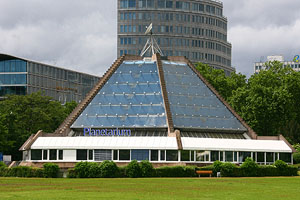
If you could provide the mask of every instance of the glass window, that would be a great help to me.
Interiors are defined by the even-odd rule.
[[[160,160],[165,161],[165,152],[166,154],[165,150],[160,150]]]
[[[112,160],[112,150],[94,150],[94,160],[97,161]],[[91,157],[90,160],[93,160],[93,157]],[[91,149],[90,151],[92,151]]]
[[[124,160],[129,161],[130,159],[130,150],[119,150],[119,160]]]
[[[55,149],[51,149],[50,152],[50,156],[49,160],[57,160],[57,150]]]
[[[190,151],[186,150],[182,150],[181,152],[180,150],[181,156],[181,161],[190,161]]]
[[[226,151],[225,154],[225,161],[228,162],[233,162],[233,152],[231,151]]]
[[[195,161],[195,155],[194,151],[191,151],[191,161]]]
[[[57,159],[62,160],[63,160],[63,150],[59,150],[59,154],[58,152],[59,158]]]
[[[250,157],[251,159],[251,152],[239,152],[239,162],[241,163],[245,161],[247,157]]]
[[[42,160],[42,150],[31,150],[31,160]]]
[[[173,1],[167,0],[166,3],[166,8],[173,8]]]
[[[257,158],[256,162],[260,163],[264,163],[265,161],[265,153],[263,152],[257,152]]]
[[[95,159],[93,157],[93,150],[88,150],[88,155],[89,155],[88,159],[91,160]],[[96,157],[96,156],[95,155],[95,157]]]
[[[237,162],[238,160],[238,152],[234,152],[234,162]]]
[[[220,153],[220,161],[224,161],[224,152],[222,150]]]
[[[118,150],[113,150],[113,160],[118,160]]]
[[[289,153],[280,153],[279,155],[279,159],[287,163],[291,163],[291,154]]]
[[[274,161],[274,153],[272,152],[267,152],[266,155],[266,162],[269,163],[273,163]]]
[[[158,161],[158,150],[151,150],[151,161]]]
[[[145,160],[149,160],[149,150],[131,150],[131,160],[136,160],[140,161]]]
[[[209,161],[209,156],[210,152],[208,151],[196,151],[196,161],[200,161],[205,162]]]
[[[169,161],[178,161],[178,151],[176,150],[166,150],[166,160]]]
[[[79,149],[81,150],[76,150],[76,160],[87,160],[87,150]]]
[[[211,161],[213,162],[219,160],[220,160],[219,157],[219,151],[211,151]]]
[[[48,150],[43,150],[43,160],[47,160],[48,158]]]

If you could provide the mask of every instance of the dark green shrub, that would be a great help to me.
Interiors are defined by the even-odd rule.
[[[80,163],[76,163],[75,167],[75,171],[77,175],[78,178],[88,178],[89,176],[89,163],[87,162],[78,162]]]
[[[258,174],[258,170],[259,166],[258,165],[253,159],[248,157],[245,161],[240,167],[243,174],[240,174],[240,175],[248,177],[256,177]]]
[[[141,171],[141,176],[144,177],[152,177],[154,172],[154,169],[152,164],[148,161],[141,161],[140,165]]]
[[[134,178],[141,177],[141,169],[139,163],[135,160],[132,161],[127,165],[126,170],[126,175],[131,178]]]
[[[281,160],[277,160],[277,162],[276,160],[274,164],[277,169],[282,170],[286,170],[288,167],[287,163],[285,163],[285,162]]]
[[[57,164],[51,163],[46,163],[43,165],[44,171],[44,177],[47,178],[57,178],[58,176],[59,170],[59,166]]]
[[[67,179],[68,178],[77,178],[77,176],[76,172],[74,168],[72,168],[68,169]]]
[[[8,173],[9,169],[10,168],[4,167],[0,167],[0,177],[6,177]]]
[[[44,177],[44,169],[42,168],[31,168],[31,172],[30,177],[37,177],[41,178]]]
[[[31,177],[31,172],[32,168],[31,167],[23,166],[19,166],[11,168],[10,168],[7,173],[6,176],[13,177]]]
[[[193,166],[174,166],[172,167],[162,167],[155,169],[157,178],[158,177],[195,177],[196,175],[195,171],[195,167]]]
[[[236,165],[232,163],[226,162],[227,163],[223,163],[221,169],[221,175],[225,177],[235,177],[239,175],[236,174],[237,170],[236,171],[237,167]]]
[[[126,167],[128,166],[121,166],[123,167],[118,167],[118,172],[116,177],[123,178],[129,177],[126,175]]]
[[[298,153],[294,153],[293,156],[294,164],[300,164],[300,152],[296,152]]]
[[[87,162],[88,170],[88,178],[100,178],[101,176],[101,168],[99,164],[98,163],[90,162],[88,164]]]
[[[116,164],[112,161],[103,161],[100,165],[101,177],[104,178],[113,178],[118,176],[118,170],[119,170]]]
[[[213,164],[213,176],[217,176],[217,172],[221,172],[221,170],[223,163],[220,161],[215,161]]]
[[[3,167],[7,167],[3,161],[1,161],[0,164],[0,168]]]

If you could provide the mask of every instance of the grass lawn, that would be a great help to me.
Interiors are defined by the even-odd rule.
[[[264,199],[291,199],[295,200],[300,198],[299,190],[300,182],[300,177],[280,177],[278,178],[186,178],[167,178],[137,179],[48,179],[26,178],[0,178],[0,199],[44,199],[98,199],[189,199],[250,199]]]

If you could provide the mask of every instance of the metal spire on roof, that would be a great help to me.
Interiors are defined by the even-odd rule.
[[[140,55],[142,58],[150,49],[150,53],[151,51],[153,56],[155,54],[157,53],[161,55],[162,57],[163,55],[162,50],[160,48],[158,44],[153,35],[152,29],[153,31],[153,27],[152,22],[147,28],[146,33],[145,31],[145,35],[150,35],[150,37],[148,38],[146,43]]]

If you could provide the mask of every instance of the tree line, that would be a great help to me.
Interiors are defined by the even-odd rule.
[[[0,151],[7,155],[12,155],[13,160],[22,160],[22,155],[19,149],[32,133],[33,134],[37,133],[37,131],[42,130],[47,133],[53,133],[63,121],[72,111],[76,107],[77,103],[75,102],[70,102],[63,105],[59,102],[54,100],[50,97],[44,96],[40,93],[35,93],[23,96],[13,95],[8,96],[2,101],[0,101]]]
[[[296,72],[289,66],[285,67],[278,61],[265,63],[265,69],[247,79],[245,75],[238,73],[234,73],[230,76],[226,76],[223,70],[214,69],[204,64],[199,63],[195,66],[201,73],[216,89],[221,95],[250,126],[259,136],[275,136],[281,134],[283,135],[293,144],[300,142],[300,106],[299,102],[300,98],[300,72]]]

